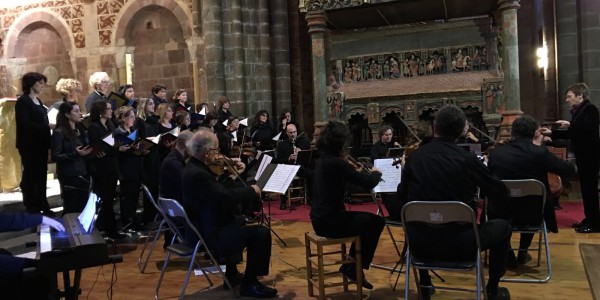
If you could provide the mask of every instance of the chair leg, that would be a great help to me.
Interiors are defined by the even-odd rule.
[[[549,281],[552,276],[551,257],[550,253],[549,244],[546,226],[545,227],[545,223],[543,226],[543,232],[542,232],[544,239],[546,258],[548,274],[546,278],[542,279],[542,282],[545,282]]]
[[[199,247],[199,243],[198,243],[195,248],[190,261],[185,279],[183,285],[180,295],[180,300],[181,298],[182,300],[185,295],[185,291],[187,287],[191,273],[195,264],[196,264],[197,248]],[[208,276],[204,270],[203,269],[203,275],[204,273],[208,279]]]
[[[141,273],[144,273],[146,267],[156,245],[156,243],[162,232],[165,222],[163,219],[159,225],[158,230],[154,231],[154,235],[153,240],[150,246],[148,254],[144,262],[140,266],[140,261],[142,258],[147,245],[150,238],[150,233],[148,236],[144,245],[144,249],[143,247],[142,252],[140,255],[140,257],[138,260],[138,266],[140,270]]]
[[[157,300],[159,299],[158,294],[159,296],[159,291],[164,274],[169,261],[170,256],[170,252],[167,252],[167,253],[164,264],[163,265],[155,291],[155,300]]]
[[[319,299],[325,299],[324,275],[324,268],[323,251],[323,247],[321,244],[317,244],[318,264],[318,276],[319,286],[318,285],[319,292]],[[346,280],[345,276],[343,280]]]
[[[308,237],[308,233],[305,233],[305,242],[306,262],[307,282],[308,294],[310,297],[314,297],[314,294],[312,281],[313,275],[312,268],[312,264],[310,259],[312,256],[310,241]]]
[[[410,252],[408,249],[406,256],[406,261],[405,280],[405,300],[408,300],[409,298],[409,290],[410,272],[410,268],[411,270],[410,263]]]

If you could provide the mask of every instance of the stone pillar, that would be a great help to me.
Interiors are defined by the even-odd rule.
[[[502,36],[502,53],[500,54],[502,58],[502,67],[504,74],[504,92],[505,110],[502,114],[503,118],[500,128],[500,138],[506,138],[510,137],[510,133],[512,122],[519,116],[523,114],[520,105],[519,59],[517,17],[517,9],[520,7],[519,0],[499,0],[498,3],[501,14]]]
[[[273,110],[273,119],[285,108],[291,110],[291,79],[289,51],[289,42],[288,11],[288,1],[271,1],[271,7],[273,24],[278,24],[273,27],[273,39],[272,48],[273,54],[274,75],[275,79],[274,81],[275,104]]]
[[[234,101],[243,105],[236,107],[235,113],[239,116],[246,115],[246,112],[239,109],[241,107],[246,108],[246,78],[245,66],[246,62],[244,52],[244,39],[243,25],[244,21],[241,0],[232,0],[230,3],[230,11],[228,20],[224,14],[224,24],[228,23],[230,30],[228,38],[224,41],[226,45],[224,50],[225,56],[225,63],[226,88],[228,97]]]
[[[577,0],[562,0],[556,2],[556,26],[557,30],[556,39],[558,87],[559,100],[559,118],[570,120],[571,116],[570,112],[570,108],[564,99],[566,88],[571,84],[578,82],[582,80],[581,76],[579,58],[580,49],[578,21]]]
[[[217,97],[225,94],[225,82],[223,62],[224,62],[223,45],[222,10],[221,6],[222,4],[221,0],[208,0],[203,2],[202,9],[202,17],[204,33],[203,36],[205,44],[205,71],[207,79],[207,85],[208,89],[207,94],[209,101],[214,101]]]
[[[327,67],[326,47],[327,43],[326,38],[328,30],[326,27],[327,16],[325,11],[319,10],[317,11],[308,11],[305,17],[309,28],[309,34],[311,35],[312,47],[311,53],[313,70],[313,86],[314,108],[314,114],[315,122],[324,122],[328,120],[327,89],[326,83]]]
[[[597,106],[600,105],[600,45],[600,24],[599,20],[600,8],[600,1],[596,0],[584,0],[578,2],[580,6],[580,14],[579,19],[580,25],[581,55],[582,77],[581,81],[586,83],[589,87],[590,101]]]

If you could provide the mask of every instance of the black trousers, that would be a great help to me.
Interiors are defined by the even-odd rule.
[[[93,184],[93,188],[101,200],[101,206],[97,222],[101,228],[101,229],[110,234],[113,234],[117,232],[116,220],[114,210],[114,199],[116,195],[116,190],[118,178],[118,174],[114,172],[92,172]]]
[[[329,220],[322,222],[312,222],[313,228],[318,235],[331,238],[338,238],[360,235],[362,268],[369,269],[371,263],[382,231],[385,225],[384,219],[377,215],[368,212],[348,211],[344,211],[336,216],[332,216]],[[355,246],[353,242],[350,249],[350,256],[354,257],[355,253]]]
[[[89,179],[85,176],[60,176],[58,179],[60,184],[61,190],[61,197],[63,201],[63,214],[81,212],[84,208],[87,202],[89,189]],[[87,183],[84,179],[88,179]]]
[[[31,213],[50,212],[50,207],[46,197],[47,168],[48,153],[46,149],[19,149],[19,153],[21,157],[22,169],[22,178],[20,184],[23,197],[23,202],[27,212]]]
[[[439,229],[432,230],[424,226],[419,226],[409,227],[411,253],[424,260],[429,259],[461,260],[473,257],[476,247],[473,230],[471,225],[464,227],[455,227],[447,226],[444,231]],[[478,226],[478,233],[480,241],[481,250],[490,250],[489,265],[489,278],[487,286],[491,292],[496,292],[500,278],[505,274],[508,250],[510,246],[511,226],[510,221],[499,219],[493,219]],[[420,282],[424,285],[431,285],[431,280],[427,270],[420,270]]]
[[[228,274],[232,272],[231,267],[235,268],[235,262],[231,262],[228,258],[233,258],[242,252],[245,247],[247,252],[245,275],[246,278],[255,278],[258,276],[264,276],[269,274],[269,265],[271,254],[271,235],[269,229],[263,226],[246,226],[240,225],[233,221],[230,225],[220,228],[218,233],[217,240],[220,255],[226,259],[227,269]]]
[[[121,194],[122,198],[120,203],[121,221],[123,226],[130,224],[135,226],[139,225],[136,219],[136,215],[137,205],[139,200],[141,183],[141,178],[138,180],[120,180]]]
[[[594,227],[600,227],[600,211],[598,191],[598,175],[600,167],[600,159],[597,152],[592,155],[584,156],[576,155],[576,162],[578,170],[578,175],[580,183],[583,202],[585,219],[583,221],[584,224]]]

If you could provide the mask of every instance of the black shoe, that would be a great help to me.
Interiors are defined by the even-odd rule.
[[[283,201],[280,205],[280,210],[286,210],[287,208],[287,204],[284,202]]]
[[[493,294],[488,292],[488,300],[510,300],[510,294],[507,288],[502,287],[498,287],[498,290],[496,294]]]
[[[276,289],[268,287],[264,285],[257,280],[253,283],[247,284],[242,283],[240,287],[240,295],[245,297],[264,298],[272,298],[276,296],[278,292]]]
[[[517,260],[518,264],[523,265],[532,260],[532,256],[529,254],[525,252],[519,252]]]
[[[339,272],[341,273],[349,279],[356,282],[357,278],[356,277],[356,268],[354,264],[344,264],[339,268]],[[363,273],[362,283],[362,287],[368,289],[373,289],[373,285],[367,280]]]
[[[229,275],[227,274],[225,275],[230,284],[231,284],[232,288],[234,288],[239,285],[242,281],[243,277],[243,274],[239,273],[234,274],[236,275]],[[229,290],[229,286],[224,282],[223,284],[223,288],[226,290]]]
[[[580,233],[598,233],[600,232],[600,228],[598,227],[593,227],[584,225],[575,229],[575,232]]]
[[[585,219],[580,222],[577,222],[572,224],[572,228],[575,228],[576,229],[583,226],[587,226],[587,223]]]

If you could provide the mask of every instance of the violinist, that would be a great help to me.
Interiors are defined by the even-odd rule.
[[[531,116],[523,115],[515,120],[512,125],[511,134],[512,140],[504,145],[496,147],[489,157],[488,166],[500,179],[536,179],[543,183],[547,190],[547,195],[551,195],[549,188],[547,172],[549,172],[562,176],[568,176],[576,172],[573,164],[559,158],[553,154],[544,146],[538,146],[533,143],[534,136],[539,135],[539,126]],[[540,224],[541,220],[535,220],[531,218],[531,211],[541,211],[540,199],[520,199],[515,202],[511,202],[513,227],[520,227]],[[555,213],[552,205],[547,201],[544,210],[544,218],[550,232],[558,232]],[[519,264],[524,264],[532,258],[525,250],[519,250],[517,257],[511,250],[506,266],[515,267]],[[527,249],[531,244],[534,233],[521,233],[519,249]]]
[[[397,142],[392,142],[393,134],[393,128],[388,125],[384,125],[379,128],[378,132],[379,134],[380,140],[376,142],[373,146],[371,150],[371,161],[382,158],[387,157],[390,148],[397,148],[402,146]]]
[[[183,171],[182,183],[183,195],[183,204],[192,222],[196,224],[209,249],[213,251],[214,256],[225,261],[226,268],[225,275],[233,286],[240,285],[240,295],[245,297],[270,298],[277,296],[277,290],[266,286],[259,281],[257,276],[268,276],[271,253],[271,234],[267,227],[257,225],[253,226],[247,226],[239,220],[235,213],[235,206],[248,201],[256,201],[261,194],[261,189],[256,185],[245,187],[229,189],[222,186],[216,179],[216,175],[209,167],[219,154],[219,141],[215,134],[204,128],[199,128],[187,144],[191,156]],[[238,258],[243,252],[247,248],[246,267],[243,275],[238,271],[236,265]],[[186,239],[193,235],[186,235]]]
[[[287,139],[281,141],[277,144],[275,161],[280,164],[296,164],[298,151],[302,150],[306,150],[310,149],[310,143],[306,140],[302,138],[298,138],[297,129],[295,125],[290,123],[286,127],[286,132]],[[281,198],[280,210],[287,210],[287,197],[284,193]],[[304,168],[300,168],[299,175],[305,175]]]
[[[310,216],[313,228],[318,235],[331,238],[349,237],[359,235],[360,239],[362,255],[362,269],[368,269],[373,258],[382,231],[385,223],[382,217],[369,212],[345,211],[344,200],[345,188],[348,183],[360,186],[369,189],[373,188],[379,183],[382,174],[378,169],[372,168],[370,174],[361,173],[343,159],[348,154],[344,152],[350,136],[349,130],[344,123],[330,121],[321,133],[316,147],[321,152],[321,156],[316,162],[314,181],[314,196],[311,203]],[[356,280],[356,264],[343,264],[339,271],[352,280]],[[372,289],[373,285],[363,276],[362,284],[364,288]],[[355,247],[352,243],[349,255],[353,257],[355,252]]]

